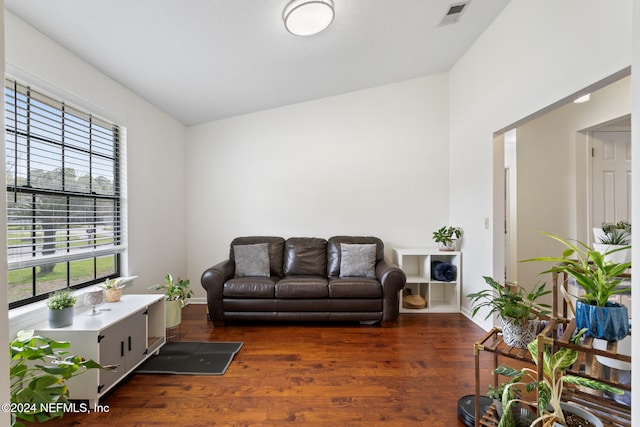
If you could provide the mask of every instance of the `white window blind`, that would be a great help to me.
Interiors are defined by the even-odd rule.
[[[6,127],[7,210],[8,270],[40,267],[39,272],[34,273],[32,297],[45,292],[46,288],[38,289],[35,278],[57,264],[112,255],[122,252],[119,174],[119,127],[36,91],[8,78],[5,83]],[[95,271],[92,278],[85,277],[87,282],[97,281],[102,273]],[[77,284],[73,277],[68,277],[66,285]]]

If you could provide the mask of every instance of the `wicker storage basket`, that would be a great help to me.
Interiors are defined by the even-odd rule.
[[[105,290],[105,298],[107,302],[116,302],[120,300],[121,296],[121,289],[109,289]]]
[[[404,295],[402,299],[403,299],[403,308],[414,309],[421,309],[426,307],[426,299],[419,295],[413,295]]]

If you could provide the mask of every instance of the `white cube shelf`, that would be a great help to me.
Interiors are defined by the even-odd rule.
[[[430,313],[439,312],[443,313],[460,312],[461,274],[461,251],[441,251],[436,248],[394,248],[394,261],[405,273],[407,280],[405,287],[411,294],[422,296],[426,301],[426,307],[421,309],[403,308],[403,291],[400,291],[399,303],[400,313]],[[434,261],[446,262],[454,266],[455,272],[455,279],[451,281],[440,281],[432,277],[432,265]]]

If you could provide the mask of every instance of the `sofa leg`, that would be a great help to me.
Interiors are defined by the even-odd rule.
[[[381,323],[381,327],[386,328],[393,327],[395,322],[391,321],[382,321]]]

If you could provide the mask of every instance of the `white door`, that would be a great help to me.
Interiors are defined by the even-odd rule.
[[[592,227],[600,227],[602,222],[613,223],[623,220],[631,221],[631,133],[627,131],[593,131],[592,136]]]

